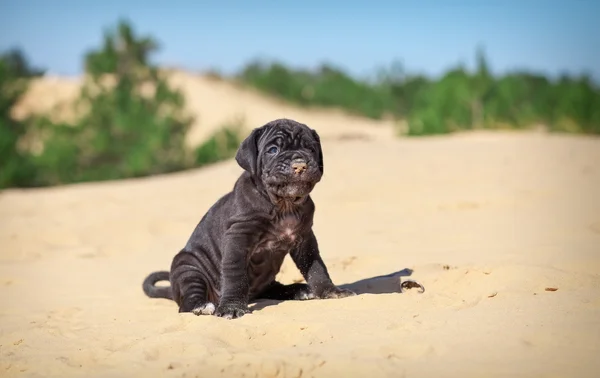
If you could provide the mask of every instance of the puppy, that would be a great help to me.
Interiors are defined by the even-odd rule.
[[[287,119],[277,119],[253,130],[241,144],[234,159],[245,170],[237,180],[232,191],[220,198],[207,212],[196,227],[184,248],[174,256],[170,270],[151,273],[144,281],[143,290],[148,297],[173,299],[179,306],[179,312],[191,312],[197,315],[214,315],[230,319],[238,318],[249,312],[248,302],[258,299],[293,300],[340,298],[355,295],[352,291],[335,287],[320,254],[317,240],[312,229],[315,206],[310,196],[311,191],[321,179],[324,171],[322,150],[318,133],[306,125]],[[274,280],[288,252],[307,283],[284,285]],[[155,283],[162,280],[170,280],[170,287],[156,287]]]

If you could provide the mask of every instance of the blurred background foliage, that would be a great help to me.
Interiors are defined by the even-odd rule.
[[[114,28],[105,32],[101,46],[86,53],[84,58],[85,80],[75,107],[83,111],[75,123],[57,123],[44,116],[34,116],[18,121],[11,114],[11,109],[25,91],[30,78],[43,75],[43,70],[29,66],[24,54],[18,50],[10,50],[0,56],[0,188],[44,186],[144,176],[181,170],[216,162],[233,156],[242,138],[239,124],[226,125],[202,145],[192,151],[185,147],[185,137],[193,119],[184,113],[184,96],[168,85],[166,79],[148,58],[160,48],[151,36],[137,36],[129,22],[119,21]],[[600,134],[600,90],[588,76],[565,76],[552,80],[544,75],[528,72],[513,72],[499,76],[492,76],[483,48],[475,52],[476,67],[472,72],[459,65],[438,78],[408,73],[397,63],[379,71],[375,79],[357,79],[331,64],[324,64],[316,70],[295,70],[277,62],[252,61],[232,78],[261,91],[301,106],[338,107],[355,114],[375,119],[391,118],[404,125],[399,134],[418,136],[479,129],[524,129],[541,125],[550,131],[593,134]]]
[[[376,80],[358,80],[330,65],[324,65],[313,71],[290,69],[277,62],[253,62],[245,67],[237,76],[239,80],[262,91],[303,106],[334,106],[374,119],[389,117],[407,122],[406,135],[442,134],[461,130],[514,128],[519,129],[542,125],[553,131],[573,132],[595,134],[600,134],[600,90],[588,76],[572,77],[564,75],[556,81],[532,72],[514,72],[500,76],[492,76],[484,51],[480,48],[475,52],[476,69],[470,72],[464,67],[458,66],[436,79],[405,72],[399,64],[393,64],[391,68],[381,70]]]
[[[0,178],[0,187],[50,186],[70,183],[139,177],[183,170],[222,160],[232,156],[240,141],[237,125],[226,126],[192,152],[185,145],[185,137],[194,119],[184,113],[184,96],[178,91],[170,88],[164,75],[149,61],[149,56],[160,47],[152,37],[138,37],[129,23],[121,20],[115,28],[105,33],[102,46],[85,54],[84,60],[86,76],[77,101],[73,106],[83,110],[75,123],[57,123],[45,116],[32,116],[20,123],[11,117],[10,110],[26,88],[27,78],[34,76],[35,71],[29,68],[21,54],[17,60],[13,51],[0,57],[0,90],[1,118],[0,141],[2,164]],[[25,135],[30,145],[42,145],[41,151],[35,153],[34,148],[20,148],[18,140]]]

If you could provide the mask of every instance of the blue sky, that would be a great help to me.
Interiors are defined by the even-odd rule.
[[[99,45],[103,28],[113,25],[120,16],[130,19],[139,33],[153,35],[163,46],[155,58],[159,62],[197,70],[215,67],[228,74],[237,70],[250,60],[259,57],[276,59],[297,67],[313,67],[324,61],[332,63],[356,75],[366,75],[374,72],[375,68],[389,65],[393,60],[401,61],[408,70],[436,75],[461,61],[471,68],[476,45],[484,46],[494,72],[523,68],[555,76],[563,72],[578,74],[587,71],[600,80],[600,0],[554,0],[388,1],[259,1],[172,1],[1,0],[0,5],[0,50],[15,46],[22,47],[32,62],[56,74],[71,75],[81,73],[83,51]]]

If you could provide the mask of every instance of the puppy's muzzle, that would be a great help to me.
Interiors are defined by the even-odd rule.
[[[302,159],[296,159],[292,162],[291,166],[292,170],[295,175],[299,175],[306,171],[308,167],[307,163]]]

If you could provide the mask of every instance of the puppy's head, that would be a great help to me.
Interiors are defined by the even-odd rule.
[[[252,131],[250,135],[241,143],[236,155],[236,160],[240,166],[256,178],[261,181],[272,199],[277,201],[284,200],[296,203],[301,203],[321,179],[323,174],[323,156],[319,137],[317,133],[306,125],[287,119],[278,119]]]

